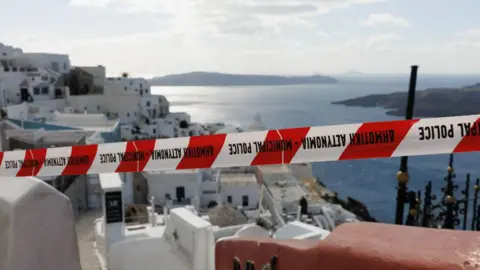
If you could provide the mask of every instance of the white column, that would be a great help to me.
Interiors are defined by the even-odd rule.
[[[117,173],[104,173],[99,175],[100,182],[103,192],[103,219],[105,242],[106,254],[108,254],[109,246],[114,243],[124,240],[124,208],[122,190],[122,183],[120,175]]]
[[[133,182],[133,173],[129,172],[125,173],[123,173],[123,183],[124,181],[123,188],[123,193],[124,205],[130,205],[134,203]]]

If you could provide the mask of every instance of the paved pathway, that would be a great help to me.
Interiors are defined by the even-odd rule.
[[[80,258],[82,266],[82,270],[97,270],[101,269],[100,265],[94,251],[93,244],[94,238],[93,229],[94,219],[101,217],[101,211],[95,210],[91,210],[85,213],[84,213],[77,219],[76,224],[77,237],[79,246]]]

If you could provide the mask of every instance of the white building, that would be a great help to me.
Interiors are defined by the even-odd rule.
[[[169,199],[174,205],[182,205],[191,204],[192,200],[199,197],[199,187],[201,180],[201,173],[197,170],[177,170],[175,171],[147,172],[143,173],[148,183],[148,198],[155,197],[155,203],[161,205],[165,205]]]
[[[148,188],[148,195],[140,196],[149,198],[153,196],[157,205],[184,205],[191,204],[195,206],[198,211],[205,211],[217,205],[224,203],[228,203],[236,207],[241,207],[246,210],[258,209],[260,189],[256,176],[250,171],[245,172],[241,171],[217,170],[179,170],[175,171],[147,172],[142,173],[147,182]]]
[[[119,77],[111,78],[106,78],[106,68],[103,66],[71,67],[68,55],[37,53],[25,53],[20,49],[0,44],[0,107],[13,107],[8,109],[8,118],[27,121],[44,122],[48,124],[73,126],[106,132],[116,133],[111,135],[97,134],[90,139],[89,143],[100,143],[108,137],[107,141],[130,140],[137,139],[178,137],[208,134],[217,130],[207,130],[200,124],[192,123],[189,115],[185,113],[170,113],[169,103],[165,96],[151,94],[151,89],[148,81],[142,78]],[[90,123],[87,128],[83,123]],[[27,122],[24,128],[29,128]],[[23,103],[29,104],[19,106]]]
[[[61,97],[64,85],[63,81],[64,75],[70,71],[70,61],[68,55],[40,53],[24,53],[21,49],[8,46],[0,43],[0,105],[3,107],[12,104],[17,104],[23,102],[28,102],[57,99]]]
[[[258,209],[260,187],[257,181],[256,175],[251,173],[223,173],[223,171],[220,175],[220,190],[222,203],[226,202],[234,206],[239,206],[246,210]]]

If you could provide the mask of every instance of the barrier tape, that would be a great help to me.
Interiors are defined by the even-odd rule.
[[[35,176],[76,175],[102,173],[214,168],[238,166],[266,165],[394,157],[480,151],[480,115],[379,122],[284,129],[264,131],[164,139],[143,140],[103,144],[0,152],[0,176],[12,176],[16,177]]]

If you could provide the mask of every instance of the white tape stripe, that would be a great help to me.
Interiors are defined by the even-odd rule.
[[[307,142],[306,149],[301,146],[290,163],[314,162],[331,161],[338,160],[347,147],[350,140],[349,134],[356,133],[362,124],[349,124],[347,125],[342,125],[334,126],[334,128],[328,126],[324,127],[312,127],[309,131],[306,137]],[[339,146],[327,148],[314,148],[317,146],[323,146],[315,144],[318,142],[322,143],[322,139],[330,139],[331,142]],[[338,134],[345,135],[339,137]],[[308,139],[311,138],[314,142]]]
[[[145,166],[144,171],[170,170],[175,170],[181,161],[183,156],[184,149],[188,147],[189,143],[189,137],[183,137],[181,138],[177,138],[172,140],[168,139],[159,139],[155,141],[154,152]]]
[[[16,176],[19,171],[20,171],[21,167],[21,162],[19,161],[23,161],[25,157],[26,151],[24,150],[16,150],[18,151],[14,151],[4,152],[4,155],[1,166],[1,176]]]
[[[451,153],[463,138],[461,135],[461,127],[458,126],[459,123],[474,123],[478,118],[478,116],[473,115],[471,116],[453,117],[435,118],[421,119],[416,123],[414,124],[405,137],[392,155],[393,156],[420,155],[424,155],[444,153]],[[438,138],[438,131],[442,134],[442,126],[446,128],[447,134],[446,132],[447,138]],[[431,136],[435,136],[434,139],[426,140],[420,140],[422,131],[425,138],[429,135]],[[453,137],[447,136],[449,135],[453,135]]]
[[[68,159],[71,155],[72,149],[71,147],[61,147],[59,148],[52,148],[48,149],[46,153],[44,167],[43,165],[38,174],[39,175],[60,175],[67,166],[68,164]],[[57,159],[57,161],[54,166],[48,166],[47,164],[49,159]],[[58,162],[62,162],[64,161],[66,162],[62,165]]]
[[[250,166],[254,160],[257,155],[257,145],[264,142],[267,136],[268,131],[261,131],[257,132],[241,133],[236,133],[228,134],[226,138],[223,146],[220,152],[212,166],[218,168],[223,167],[246,166]],[[232,154],[229,152],[232,151]]]
[[[126,151],[126,147],[127,143],[123,142],[122,143],[108,144],[102,144],[98,146],[97,154],[89,171],[89,173],[112,173],[116,171],[120,164],[120,160],[117,153],[123,153]]]

